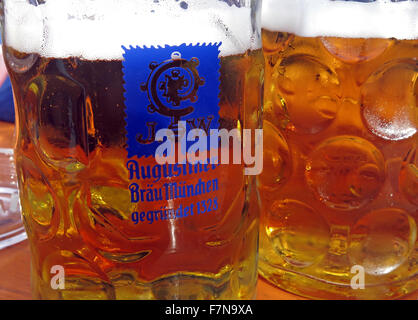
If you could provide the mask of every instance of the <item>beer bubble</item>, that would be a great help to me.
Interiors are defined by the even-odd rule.
[[[110,184],[105,185],[105,181],[98,181],[99,177],[91,175],[90,180],[95,182],[90,184],[87,190],[83,187],[81,197],[88,200],[78,201],[75,213],[76,218],[79,222],[80,228],[80,232],[87,243],[90,243],[104,255],[104,252],[110,252],[114,261],[118,255],[120,260],[125,259],[131,254],[133,259],[140,249],[140,241],[150,240],[153,230],[154,226],[147,225],[148,230],[144,231],[142,225],[136,225],[131,222],[131,213],[136,210],[136,205],[131,203],[131,194],[127,188],[121,186],[117,187]],[[129,248],[129,250],[115,250],[114,246],[121,248]],[[88,215],[84,214],[87,210]]]
[[[418,157],[416,147],[409,151],[402,165],[402,166],[399,178],[399,183],[400,189],[403,194],[409,201],[411,203],[418,206]]]
[[[278,32],[277,33],[273,32],[274,33],[264,33],[262,34],[263,42],[263,52],[264,52],[266,56],[272,55],[278,52],[282,52],[285,51],[292,42],[293,41],[295,36],[293,34]]]
[[[137,252],[121,253],[116,253],[104,251],[99,250],[98,252],[109,261],[115,262],[118,263],[134,263],[138,262],[148,256],[151,252],[150,250],[146,250]]]
[[[375,58],[382,54],[393,42],[393,40],[371,39],[367,39],[363,38],[359,39],[339,38],[331,37],[321,37],[321,41],[325,48],[333,55],[339,59],[347,63],[358,63],[370,60]]]
[[[386,65],[381,69],[375,72],[365,83],[361,88],[362,100],[361,104],[362,108],[362,115],[365,123],[370,131],[381,138],[389,140],[399,140],[406,139],[416,134],[418,125],[418,114],[416,101],[418,94],[417,78],[418,76],[418,66],[416,62],[412,61],[410,63],[406,62],[397,62]]]
[[[330,231],[329,226],[325,219],[312,208],[300,201],[289,199],[284,200],[278,200],[273,203],[267,214],[269,218],[269,223],[266,227],[267,234],[275,250],[281,255],[284,260],[293,266],[300,267],[307,267],[320,261],[324,256],[328,250],[330,237]]]
[[[21,204],[23,215],[28,226],[32,233],[38,238],[44,240],[53,237],[57,231],[60,217],[56,201],[49,183],[39,167],[34,164],[31,160],[25,157],[19,158],[19,163],[17,169],[21,178],[22,188],[20,188],[21,198]]]
[[[35,6],[26,1],[5,1],[5,8],[8,12],[8,17],[5,21],[7,45],[21,52],[37,53],[44,57],[66,58],[77,57],[88,60],[123,60],[123,47],[136,46],[179,45],[185,43],[222,43],[220,50],[222,56],[244,53],[249,49],[259,49],[260,43],[252,37],[251,20],[251,8],[247,6],[230,6],[227,2],[193,0],[177,2],[172,0],[162,3],[155,1],[108,0],[104,2],[100,0],[49,0],[41,5]]]
[[[263,124],[264,136],[264,141],[263,172],[257,177],[259,186],[263,190],[269,192],[275,190],[286,182],[291,173],[291,162],[289,148],[285,139],[278,129],[273,124],[267,120],[264,120]]]
[[[337,136],[324,141],[311,153],[307,162],[305,174],[307,182],[317,199],[334,209],[349,210],[360,208],[374,199],[378,193],[385,179],[385,167],[384,158],[380,151],[372,144],[366,140],[355,136]]]
[[[278,67],[279,70],[273,74],[273,81],[276,85],[285,101],[290,122],[294,125],[295,130],[305,133],[317,133],[328,127],[336,117],[338,108],[337,100],[339,81],[337,74],[330,68],[319,61],[315,57],[308,55],[295,55],[284,58]]]
[[[84,89],[79,83],[67,76],[55,75],[40,75],[29,82],[26,89],[24,102],[27,112],[26,116],[32,132],[32,136],[37,138],[33,142],[43,161],[63,170],[70,172],[77,172],[83,170],[87,163],[87,148],[86,137],[80,135],[76,135],[76,131],[85,122],[78,119],[84,119],[86,115],[84,105]],[[66,93],[62,92],[62,88],[66,88]],[[65,113],[62,108],[68,108]]]
[[[6,62],[13,71],[17,73],[22,73],[26,72],[32,68],[32,67],[36,62],[38,58],[37,55],[36,55],[32,53],[28,54],[24,53],[19,53],[15,51],[8,47],[5,47],[4,51],[5,59]]]
[[[349,249],[349,255],[350,261],[354,264],[363,266],[366,272],[371,275],[382,275],[390,273],[404,263],[410,254],[416,240],[416,225],[414,220],[406,211],[396,208],[385,208],[370,212],[364,216],[356,223],[351,232],[351,243]]]

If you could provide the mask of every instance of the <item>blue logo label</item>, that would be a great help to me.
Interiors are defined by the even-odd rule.
[[[156,148],[163,142],[155,142],[155,133],[161,129],[171,129],[176,135],[178,131],[177,122],[182,121],[187,122],[187,130],[198,128],[205,130],[209,137],[209,129],[219,129],[219,118],[220,70],[219,47],[221,43],[215,44],[187,45],[144,48],[136,47],[124,48],[123,65],[126,113],[126,121],[128,152],[128,157],[154,156]]]

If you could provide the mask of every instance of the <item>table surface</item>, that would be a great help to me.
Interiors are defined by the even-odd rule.
[[[0,300],[10,299],[13,300],[27,300],[32,299],[30,285],[30,251],[28,242],[27,240],[20,243],[0,251]],[[302,300],[303,298],[292,294],[271,285],[263,279],[259,278],[257,289],[257,300]],[[0,147],[11,147],[14,139],[13,135],[14,131],[14,126],[6,123],[0,122]],[[404,298],[406,299],[418,299],[418,292]]]

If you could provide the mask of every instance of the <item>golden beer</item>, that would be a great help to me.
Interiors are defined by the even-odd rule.
[[[418,208],[417,134],[418,116],[417,108],[418,86],[418,43],[416,30],[407,28],[404,37],[367,37],[369,29],[359,30],[354,26],[344,29],[344,17],[327,21],[327,10],[337,13],[326,7],[328,1],[312,1],[310,10],[318,3],[317,11],[305,14],[307,19],[317,14],[323,19],[304,21],[307,27],[299,32],[291,23],[275,28],[266,21],[262,32],[265,61],[264,142],[264,170],[257,180],[262,204],[259,270],[265,278],[284,289],[309,297],[327,299],[368,299],[397,298],[418,289],[418,257],[417,234]],[[370,33],[374,31],[373,21],[379,13],[370,12],[366,3],[346,3],[335,1],[328,5],[333,8],[347,6],[347,14],[354,10],[358,16],[365,13],[370,13]],[[270,12],[280,8],[282,20],[292,6],[275,6],[267,1]],[[416,8],[416,2],[404,2],[400,6]],[[364,31],[365,37],[349,36],[350,31],[356,35]],[[392,3],[395,16],[400,3]],[[413,11],[405,9],[406,21]],[[328,32],[320,34],[328,26]]]

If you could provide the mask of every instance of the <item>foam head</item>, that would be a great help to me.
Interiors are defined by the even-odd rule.
[[[123,47],[135,46],[178,45],[184,43],[213,43],[222,42],[220,49],[222,55],[231,55],[244,52],[259,45],[252,36],[251,19],[251,8],[231,6],[222,1],[198,0],[176,1],[161,0],[157,2],[153,1],[111,0],[48,0],[37,6],[30,4],[28,0],[5,0],[5,40],[8,45],[19,51],[30,53],[37,53],[43,56],[60,58],[75,57],[91,60],[122,60]]]
[[[263,0],[262,24],[263,28],[273,31],[288,32],[307,37],[328,36],[355,38],[383,38],[418,39],[418,1],[414,0],[394,2],[387,0],[377,0],[373,2],[320,0]]]

